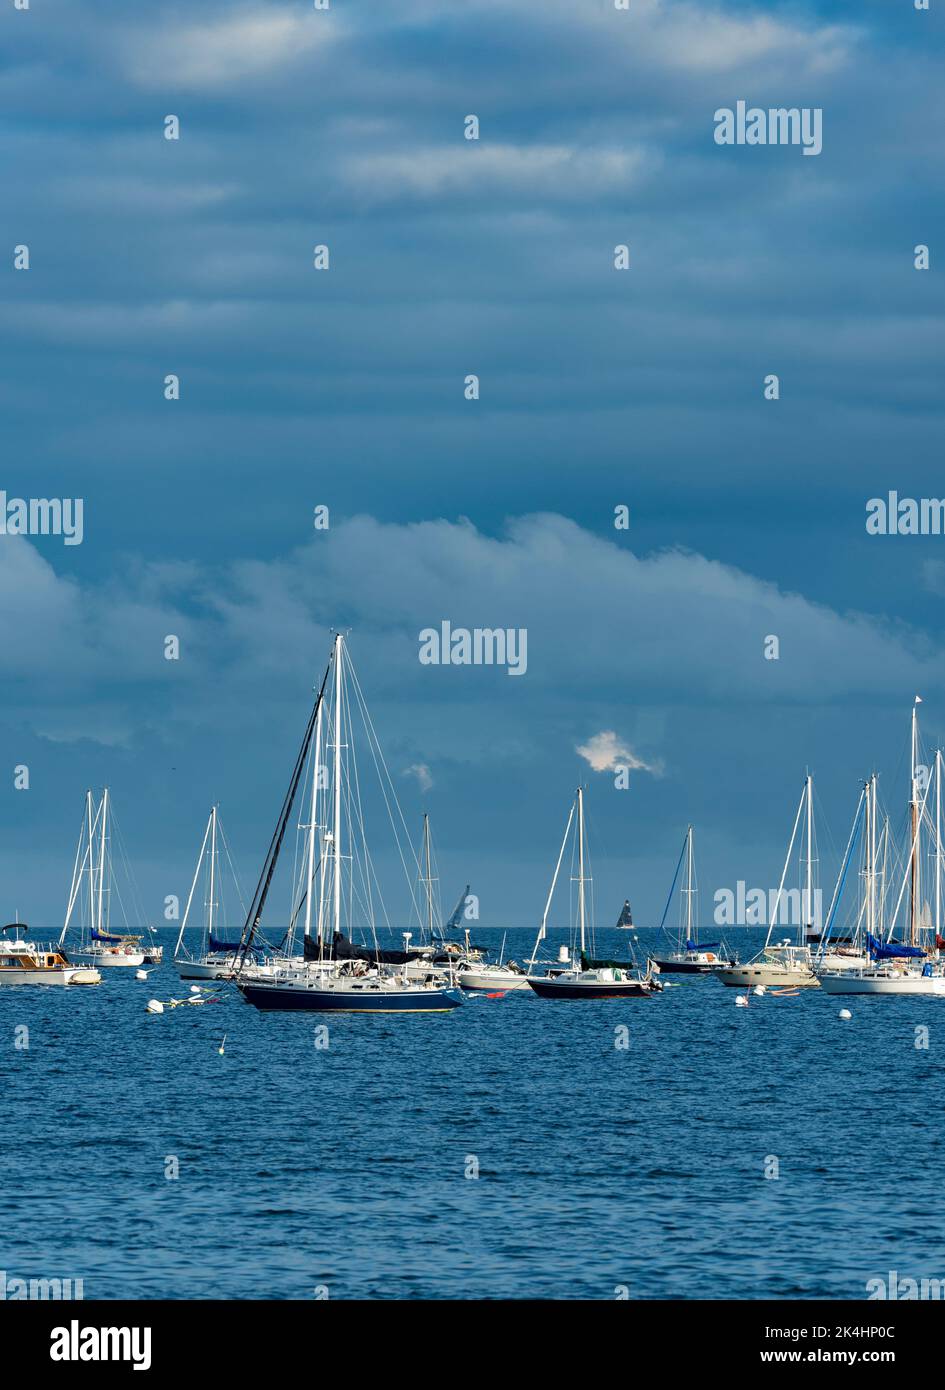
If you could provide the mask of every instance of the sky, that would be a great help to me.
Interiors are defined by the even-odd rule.
[[[863,780],[874,769],[896,825],[905,805],[910,711],[918,693],[926,744],[945,742],[945,536],[869,536],[864,522],[871,497],[942,497],[942,5],[920,12],[911,0],[796,3],[510,0],[214,4],[35,1],[0,16],[4,274],[0,275],[2,487],[9,497],[83,498],[83,540],[0,534],[2,911],[50,929],[62,920],[86,786],[109,785],[147,915],[160,922],[166,894],[185,894],[210,802],[218,801],[244,884],[256,881],[334,628],[343,628],[410,825],[432,816],[444,900],[471,882],[485,928],[537,922],[574,787],[586,785],[597,902],[605,922],[629,895],[640,923],[658,921],[687,824],[694,824],[703,917],[720,887],[776,884],[805,773],[814,772],[822,875],[829,887]],[[441,624],[527,629],[528,670],[420,664],[417,635]],[[716,144],[714,113],[738,103],[821,108],[824,149]],[[329,270],[313,268],[314,246],[329,247]],[[914,268],[918,244],[930,246],[930,270]],[[629,270],[614,270],[616,246],[629,246]],[[179,637],[180,660],[165,660],[167,635]],[[14,270],[14,247],[25,245],[30,269]],[[179,377],[179,400],[164,399],[167,375]],[[632,766],[626,788],[608,764]]]

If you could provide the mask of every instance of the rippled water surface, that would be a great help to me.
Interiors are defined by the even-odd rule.
[[[0,1243],[0,1267],[11,1277],[83,1277],[86,1298],[309,1298],[323,1285],[334,1298],[612,1298],[620,1285],[633,1297],[862,1297],[872,1276],[945,1277],[945,1227],[939,1191],[945,1002],[932,999],[831,999],[816,991],[734,1007],[734,992],[711,979],[685,979],[656,999],[563,1004],[524,994],[474,999],[450,1015],[356,1017],[260,1014],[227,987],[221,1003],[150,1016],[145,1001],[186,992],[169,964],[139,983],[131,971],[108,972],[98,988],[0,990],[3,1151],[8,1198]],[[511,933],[519,960],[531,946],[530,932]],[[13,1047],[20,1024],[29,1026],[29,1050]],[[316,1028],[328,1024],[330,1046],[315,1047]],[[916,1048],[916,1027],[929,1027],[929,1048]],[[769,1155],[778,1160],[778,1179],[763,1176]],[[630,1046],[614,1046],[625,1024]]]

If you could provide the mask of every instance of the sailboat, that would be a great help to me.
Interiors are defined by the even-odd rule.
[[[876,865],[882,861],[880,883],[885,884],[885,848],[877,858],[876,828],[877,820],[877,779],[875,773],[863,785],[822,935],[809,938],[809,943],[817,947],[814,959],[815,972],[823,983],[823,975],[869,968],[871,962],[864,938],[874,930],[873,919],[876,913]],[[864,844],[863,895],[851,936],[839,936],[833,931],[853,852],[862,827]],[[888,845],[888,821],[881,836],[881,846]],[[881,903],[884,895],[881,887],[878,899]]]
[[[625,899],[621,912],[615,925],[615,929],[622,930],[635,930],[634,926],[631,907],[629,900]]]
[[[867,855],[867,889],[868,919],[867,942],[871,964],[867,967],[841,972],[825,971],[821,976],[821,985],[828,994],[945,996],[945,978],[935,960],[937,931],[928,917],[927,929],[923,931],[921,899],[921,832],[930,785],[920,797],[917,706],[922,701],[916,696],[912,712],[911,738],[910,821],[909,854],[901,888],[888,930],[884,931],[881,915],[877,909],[875,835],[875,808],[870,822]],[[936,877],[938,881],[941,858],[941,799],[942,755],[940,749],[936,755],[935,781],[937,806],[935,855]],[[909,890],[909,942],[894,941],[896,924],[907,886]],[[937,881],[937,911],[940,912],[940,888]],[[923,934],[928,938],[923,946],[919,941]]]
[[[639,997],[649,997],[662,990],[662,984],[653,975],[649,962],[645,973],[633,962],[599,959],[587,956],[586,949],[593,941],[593,923],[589,918],[587,907],[587,886],[590,880],[587,870],[587,853],[584,818],[583,788],[579,787],[569,815],[551,886],[526,977],[528,985],[541,998],[563,1000]],[[576,940],[570,949],[562,946],[558,964],[548,966],[543,974],[534,973],[539,943],[546,938],[548,916],[564,854],[576,813],[576,827],[572,857],[577,856],[577,917]],[[579,951],[576,963],[572,960],[575,944]]]
[[[95,808],[91,791],[86,792],[85,808],[76,854],[65,921],[59,940],[60,950],[64,946],[77,909],[81,920],[77,927],[80,943],[77,947],[68,946],[68,956],[74,962],[98,968],[139,968],[145,961],[145,951],[142,945],[142,933],[115,933],[110,924],[113,889],[109,790],[105,787],[99,806]]]
[[[462,1004],[462,991],[441,980],[431,969],[420,979],[409,979],[404,968],[418,954],[409,950],[409,932],[403,953],[379,949],[374,918],[383,905],[364,835],[364,812],[354,744],[353,696],[373,760],[381,780],[383,797],[402,858],[404,852],[398,835],[404,821],[342,634],[338,633],[307,726],[241,937],[236,982],[245,999],[259,1009],[291,1011],[402,1012],[445,1012]],[[304,897],[303,963],[289,959],[258,970],[246,969],[246,959],[258,931],[292,809],[307,767],[310,774],[310,809],[301,892]],[[323,747],[333,755],[330,786],[322,767]],[[353,933],[366,930],[372,941],[367,947],[355,947]],[[289,920],[296,921],[300,909],[297,905]]]
[[[223,848],[239,896],[239,889],[218,811],[215,804],[211,809],[175,947],[174,958],[181,979],[230,979],[235,975],[238,963],[239,939],[229,940],[220,935],[221,883],[220,844]],[[201,870],[205,879],[205,911],[201,951],[192,956],[182,944]]]
[[[808,938],[813,926],[813,779],[808,773],[801,796],[776,897],[771,912],[765,944],[761,952],[744,965],[729,965],[716,970],[716,977],[729,987],[780,986],[792,988],[817,987],[819,982],[813,970],[813,961]],[[806,813],[806,877],[798,914],[798,941],[793,945],[789,938],[772,944],[772,932],[778,923],[786,876],[791,863],[801,815]]]
[[[685,911],[680,913],[680,923],[675,950],[655,958],[655,964],[662,973],[707,974],[737,962],[727,960],[720,953],[721,942],[699,942],[693,937],[699,935],[694,926],[695,917],[692,897],[698,892],[695,886],[693,844],[693,827],[689,825],[660,925],[663,930],[684,856],[687,864],[686,888],[680,890],[685,899]]]

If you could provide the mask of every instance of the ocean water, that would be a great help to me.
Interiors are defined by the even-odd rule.
[[[735,1008],[735,992],[712,979],[685,979],[656,999],[555,1004],[525,993],[471,1001],[449,1015],[359,1017],[261,1014],[225,985],[220,1003],[148,1016],[145,1001],[186,993],[169,963],[141,982],[118,970],[93,989],[0,989],[4,1172],[8,1198],[0,1243],[0,1267],[8,1276],[83,1278],[85,1298],[312,1298],[403,1299],[416,1298],[662,1298],[864,1298],[871,1277],[945,1277],[945,1223],[939,1191],[945,1000],[830,999],[815,990]],[[521,960],[531,947],[531,931],[509,932],[510,952]],[[599,950],[617,953],[621,933],[598,935]],[[316,1028],[328,1024],[329,1047],[315,1048]],[[29,1049],[13,1046],[23,1023],[29,1028]],[[743,960],[753,938],[738,940]],[[615,1046],[625,1025],[629,1046]]]

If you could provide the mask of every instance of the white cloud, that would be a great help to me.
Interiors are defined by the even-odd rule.
[[[629,744],[612,730],[606,730],[598,733],[576,748],[580,756],[584,758],[595,772],[615,771],[619,768],[624,767],[631,771],[657,772],[657,767],[646,762],[636,754]]]
[[[253,6],[220,19],[179,23],[162,19],[149,29],[125,30],[119,38],[119,58],[131,79],[145,88],[179,88],[202,89],[228,86],[245,79],[276,72],[331,42],[332,30],[324,16],[311,9]]]
[[[448,146],[431,146],[352,156],[346,166],[346,178],[360,193],[375,197],[406,195],[432,198],[470,193],[501,192],[531,197],[541,195],[557,200],[573,200],[637,187],[643,176],[659,162],[640,147],[586,148],[569,144],[541,144],[517,145],[457,140]]]
[[[423,763],[416,763],[405,769],[403,776],[410,776],[415,778],[421,792],[428,792],[433,786],[433,779],[428,766]]]
[[[278,560],[206,567],[136,565],[102,585],[58,577],[55,544],[0,536],[0,617],[5,633],[6,671],[29,696],[22,715],[32,728],[48,729],[55,711],[57,734],[96,737],[103,700],[119,701],[122,725],[247,719],[297,702],[321,670],[335,623],[352,628],[351,649],[372,706],[383,703],[385,727],[403,740],[395,749],[402,766],[429,766],[437,759],[514,758],[550,736],[536,712],[553,721],[557,752],[573,749],[592,720],[601,733],[581,746],[601,758],[634,751],[613,732],[629,705],[699,709],[898,699],[904,690],[945,691],[945,657],[924,634],[864,614],[836,612],[735,568],[690,552],[668,551],[641,556],[556,514],[514,518],[500,537],[480,533],[468,522],[383,523],[368,516],[333,523],[331,531]],[[491,667],[429,668],[418,661],[418,632],[445,619],[463,627],[526,627],[529,671],[518,683]],[[181,662],[163,660],[163,639],[169,632],[181,636]],[[780,661],[764,660],[764,639],[779,636]],[[62,672],[69,676],[69,699],[63,697]],[[94,525],[94,510],[86,509],[87,533]],[[655,757],[662,749],[646,736]]]

